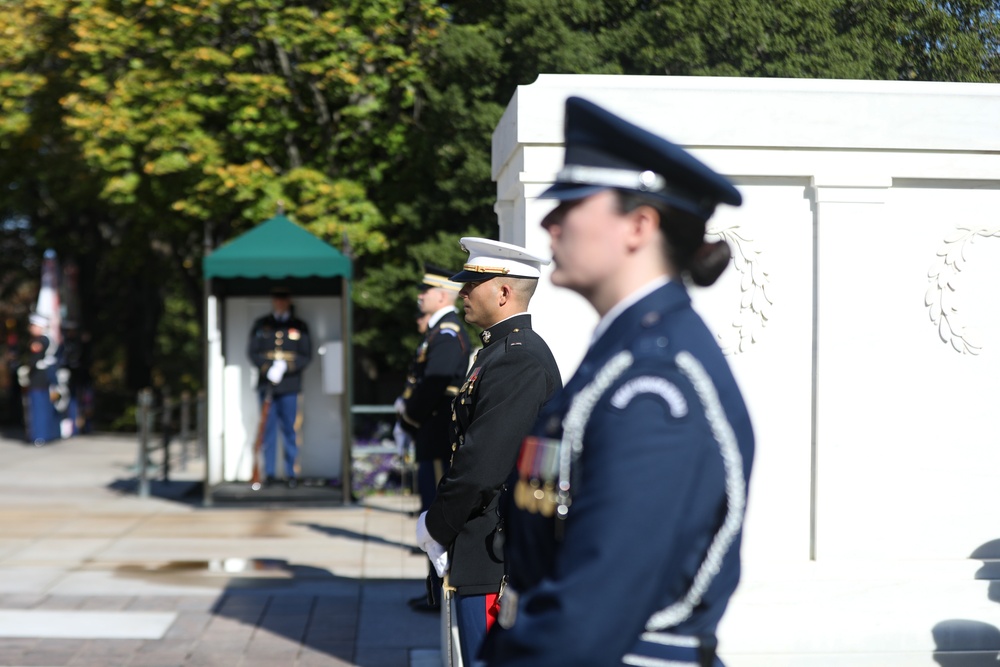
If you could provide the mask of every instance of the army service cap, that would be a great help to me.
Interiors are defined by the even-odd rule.
[[[430,264],[425,264],[425,272],[419,289],[422,291],[432,288],[438,288],[450,290],[457,292],[461,289],[462,285],[451,280],[450,276],[453,271],[444,269]]]
[[[42,328],[48,327],[49,323],[49,318],[45,316],[38,313],[31,313],[29,316],[29,323],[35,326],[44,327]]]
[[[565,119],[565,165],[557,174],[555,183],[540,196],[544,198],[567,200],[581,199],[606,189],[640,192],[706,220],[712,215],[717,204],[722,203],[738,206],[742,203],[741,195],[728,179],[717,173],[679,146],[623,119],[593,103],[578,97],[571,97],[566,100]]]
[[[549,264],[551,260],[534,255],[524,248],[516,245],[477,237],[462,237],[461,246],[470,255],[461,272],[451,277],[452,280],[463,283],[484,281],[498,276],[537,279],[541,276],[541,266]]]

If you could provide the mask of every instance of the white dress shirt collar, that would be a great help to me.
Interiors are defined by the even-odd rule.
[[[434,327],[441,318],[446,314],[450,312],[456,312],[455,306],[447,306],[440,309],[431,315],[428,321],[428,328]]]

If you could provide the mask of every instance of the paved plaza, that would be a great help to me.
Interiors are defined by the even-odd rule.
[[[9,436],[0,442],[0,667],[440,667],[439,618],[410,610],[405,601],[424,592],[426,557],[413,553],[416,497],[395,495],[371,496],[349,507],[329,499],[314,507],[316,494],[300,487],[290,500],[271,488],[269,505],[248,500],[202,504],[203,459],[171,471],[172,483],[153,482],[149,498],[136,494],[136,437],[92,434],[37,449]],[[732,667],[975,667],[998,664],[1000,617],[993,556],[959,561],[823,563],[747,562],[741,586],[720,629],[720,651]]]
[[[413,554],[416,498],[409,496],[376,496],[349,507],[333,504],[313,508],[289,501],[267,506],[236,504],[202,506],[203,460],[195,459],[170,474],[174,481],[153,483],[151,497],[138,497],[135,484],[136,437],[89,434],[38,449],[8,435],[0,446],[0,666],[244,667],[286,666],[432,667],[440,664],[438,617],[411,611],[405,601],[423,592],[427,564],[424,556]]]

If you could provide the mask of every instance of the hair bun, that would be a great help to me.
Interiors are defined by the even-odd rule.
[[[728,243],[724,239],[713,242],[704,242],[695,252],[689,266],[689,273],[693,282],[699,286],[709,286],[713,284],[726,268],[732,256]]]

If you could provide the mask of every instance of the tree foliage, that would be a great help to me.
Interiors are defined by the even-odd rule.
[[[415,340],[411,318],[422,262],[458,267],[464,255],[456,242],[462,234],[496,235],[489,156],[492,132],[517,86],[533,82],[539,72],[968,81],[1000,81],[1000,0],[469,0],[459,3],[401,0],[11,0],[0,15],[0,207],[6,244],[22,244],[28,267],[44,246],[77,257],[85,287],[84,301],[109,379],[134,389],[149,381],[154,368],[170,383],[170,368],[186,367],[198,382],[197,346],[176,340],[199,336],[202,255],[215,245],[272,216],[280,200],[293,218],[335,246],[348,239],[356,256],[356,356],[368,380],[402,367]],[[5,275],[0,290],[16,290],[18,284]]]
[[[79,255],[85,284],[84,309],[94,319],[88,325],[106,333],[127,332],[97,356],[126,364],[123,380],[132,390],[149,382],[153,367],[170,368],[164,355],[184,346],[157,346],[157,331],[191,332],[161,317],[201,319],[201,256],[208,249],[274,215],[278,202],[301,224],[338,247],[346,237],[361,262],[385,252],[393,230],[368,193],[400,159],[425,71],[424,59],[436,39],[444,13],[433,1],[393,0],[286,2],[265,0],[19,0],[0,15],[0,89],[2,96],[0,175],[8,185],[0,197],[0,218],[29,220],[38,247],[53,247],[61,254]],[[163,308],[176,295],[191,303],[189,309]],[[195,381],[201,370],[196,359],[186,362]]]

